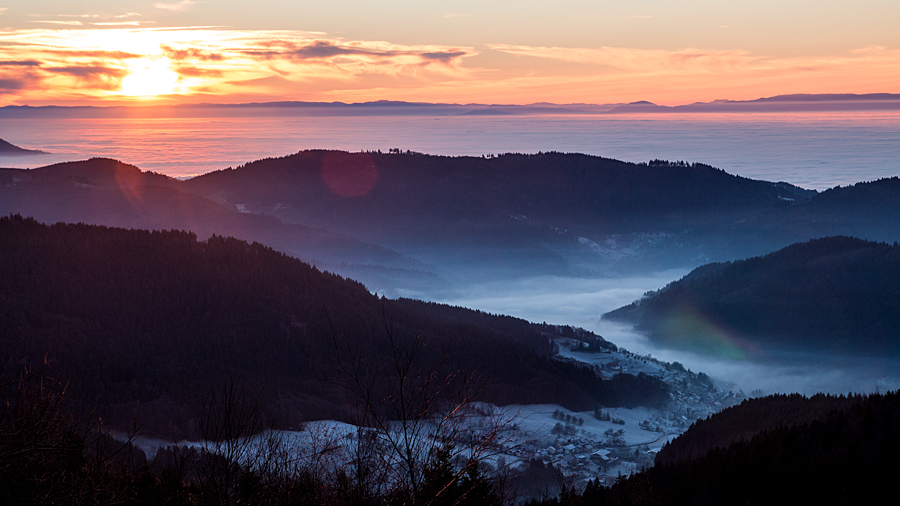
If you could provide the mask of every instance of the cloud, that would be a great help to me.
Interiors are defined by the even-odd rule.
[[[187,60],[212,61],[219,61],[223,60],[223,56],[219,53],[204,50],[193,47],[179,48],[173,48],[172,46],[165,44],[161,44],[160,47],[167,58],[178,61]]]
[[[87,79],[100,79],[110,77],[123,77],[129,73],[126,70],[112,67],[96,66],[74,66],[72,67],[47,67],[43,69],[48,72],[65,74]]]
[[[601,66],[623,72],[638,72],[657,73],[662,71],[700,69],[719,72],[760,61],[762,57],[753,55],[746,51],[734,50],[717,50],[685,49],[673,51],[614,47],[586,48],[542,47],[499,44],[490,46],[494,50],[514,55],[556,60],[595,66]]]
[[[0,7],[0,15],[1,15],[6,11],[8,10],[8,7]]]
[[[742,51],[695,48],[672,50],[615,47],[577,48],[493,44],[485,49],[439,45],[407,45],[382,41],[348,40],[321,33],[290,30],[233,30],[205,27],[62,29],[44,28],[0,31],[0,76],[7,84],[0,103],[83,103],[92,100],[126,103],[134,99],[119,92],[121,79],[147,63],[179,74],[178,87],[170,98],[234,101],[305,100],[365,101],[383,99],[442,102],[527,103],[542,101],[562,103],[605,103],[647,100],[669,105],[720,98],[749,99],[786,93],[868,92],[900,92],[900,50],[871,46],[844,53],[812,57],[782,58]],[[487,50],[490,58],[471,58]]]
[[[26,82],[22,80],[12,79],[8,79],[0,78],[0,94],[4,91],[15,91],[20,90],[25,87]]]
[[[388,53],[356,48],[337,45],[328,41],[316,41],[311,44],[295,49],[290,53],[295,57],[303,59],[308,58],[328,58],[341,55],[352,55],[350,54],[365,55],[388,54]]]
[[[143,55],[137,53],[122,51],[94,50],[89,50],[67,49],[60,48],[58,49],[49,49],[45,52],[67,60],[89,58],[93,59],[112,60],[124,60],[141,58]]]
[[[178,74],[187,77],[219,77],[223,75],[225,71],[214,69],[206,69],[194,67],[178,67],[173,70]]]
[[[465,58],[477,54],[473,49],[435,45],[412,46],[378,41],[352,41],[304,31],[241,31],[196,28],[99,29],[61,30],[43,29],[0,32],[0,61],[17,62],[34,61],[40,65],[10,65],[4,78],[15,79],[22,76],[24,67],[32,69],[32,79],[22,86],[20,100],[66,96],[72,89],[71,96],[130,101],[118,92],[120,81],[145,63],[171,70],[180,76],[177,94],[184,96],[217,94],[224,97],[232,93],[257,94],[275,99],[294,99],[298,90],[312,90],[316,93],[337,88],[366,89],[376,84],[400,89],[415,86],[417,82],[436,82],[447,79],[463,79],[470,73],[462,65]]]
[[[446,51],[442,52],[427,52],[421,53],[418,55],[427,60],[438,61],[444,63],[448,63],[454,60],[468,55],[468,53],[464,51]]]
[[[192,0],[182,0],[176,3],[155,3],[153,6],[156,8],[166,10],[177,11],[182,12],[187,10],[191,6],[195,4],[196,2]]]
[[[40,66],[41,64],[39,61],[33,60],[8,61],[0,60],[0,67],[7,66]]]
[[[30,20],[27,22],[33,23],[37,23],[57,25],[72,26],[83,26],[83,23],[80,21],[71,21],[49,20]]]
[[[70,67],[48,67],[42,68],[43,71],[52,75],[61,75],[76,79],[72,85],[76,89],[100,90],[109,92],[119,90],[121,86],[121,80],[131,72],[123,68],[100,66],[72,66]]]
[[[96,26],[131,26],[136,27],[140,26],[144,24],[151,24],[155,22],[149,21],[145,22],[141,21],[121,21],[119,22],[94,22],[89,24]]]

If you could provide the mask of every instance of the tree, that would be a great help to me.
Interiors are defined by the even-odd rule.
[[[201,435],[205,446],[198,462],[198,471],[202,493],[209,504],[231,504],[235,502],[242,477],[248,472],[260,454],[252,438],[263,430],[264,426],[259,405],[240,387],[230,380],[222,390],[212,392],[202,408],[199,422]],[[242,483],[246,492],[247,482]]]
[[[358,401],[353,419],[356,426],[372,428],[374,438],[359,446],[351,467],[354,481],[362,488],[373,487],[371,469],[375,466],[383,473],[379,478],[380,486],[390,483],[390,488],[383,491],[397,502],[412,504],[443,504],[446,499],[458,491],[456,486],[464,476],[475,491],[481,482],[480,464],[486,456],[494,455],[502,445],[503,429],[510,424],[513,418],[498,412],[489,412],[474,403],[479,389],[473,374],[467,375],[448,366],[449,350],[437,356],[424,353],[429,341],[421,335],[406,339],[399,338],[385,318],[383,341],[376,344],[386,351],[383,359],[376,362],[369,361],[361,349],[343,349],[336,333],[332,330],[337,361],[344,374],[345,385]]]

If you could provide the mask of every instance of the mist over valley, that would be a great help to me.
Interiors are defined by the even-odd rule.
[[[881,0],[810,6],[809,2],[593,2],[589,0],[512,2],[101,0],[8,0],[0,5],[0,503],[4,506],[829,506],[895,504],[900,493],[900,21],[900,2]]]
[[[485,469],[473,481],[512,475],[516,497],[538,499],[564,494],[566,480],[580,480],[576,490],[583,500],[609,500],[650,476],[647,466],[705,466],[718,461],[709,438],[739,457],[745,449],[732,435],[736,419],[746,420],[739,433],[761,452],[783,443],[764,435],[774,426],[790,439],[804,423],[837,424],[863,405],[891,416],[900,379],[897,350],[895,237],[900,234],[900,182],[892,177],[821,190],[735,175],[707,164],[660,160],[634,163],[585,154],[548,152],[471,156],[440,156],[392,148],[384,151],[306,150],[181,179],[108,158],[69,161],[28,169],[0,169],[0,226],[3,317],[4,377],[36,369],[39,377],[64,382],[71,410],[94,413],[116,437],[154,467],[186,458],[193,470],[207,469],[204,459],[227,454],[232,440],[256,460],[273,448],[291,449],[296,470],[329,490],[341,489],[330,477],[359,463],[362,442],[379,442],[366,455],[389,459],[379,480],[402,480],[402,448],[416,446],[418,456],[433,460],[438,441],[454,441],[459,469]],[[218,437],[215,424],[234,402],[256,413],[246,431]],[[858,461],[829,460],[827,465],[863,470],[887,458],[879,452]],[[872,436],[852,428],[841,441]],[[669,484],[668,494],[696,492]]]
[[[519,317],[534,322],[571,325],[591,330],[633,352],[684,364],[748,392],[836,392],[885,390],[897,385],[894,359],[854,359],[818,344],[788,349],[770,342],[736,354],[698,344],[675,346],[601,318],[603,314],[628,305],[710,261],[731,261],[762,254],[813,238],[846,233],[881,242],[900,235],[900,186],[894,178],[816,192],[790,185],[737,177],[707,165],[664,162],[633,164],[598,157],[552,153],[482,157],[442,157],[413,153],[307,151],[280,158],[266,159],[183,181],[108,159],[63,163],[33,170],[0,170],[0,212],[33,216],[44,222],[80,222],[132,228],[192,230],[202,240],[214,234],[261,242],[332,272],[362,281],[370,291],[393,298],[412,297]],[[865,354],[877,357],[892,341],[885,341]]]

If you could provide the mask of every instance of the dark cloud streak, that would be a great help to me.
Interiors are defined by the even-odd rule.
[[[215,69],[203,69],[195,67],[178,67],[173,70],[178,74],[187,77],[219,77],[223,75],[223,71]]]
[[[25,81],[16,79],[8,79],[0,78],[0,93],[2,93],[6,90],[13,91],[21,90],[25,87],[26,83]]]
[[[300,47],[289,52],[292,56],[302,59],[319,59],[345,55],[354,55],[381,56],[399,54],[399,53],[388,51],[374,51],[351,47],[346,47],[340,46],[324,41],[316,41],[309,45]]]
[[[457,51],[453,52],[432,52],[418,53],[421,57],[428,60],[439,61],[444,63],[448,63],[453,60],[467,55],[468,53],[461,51]]]
[[[12,61],[4,61],[0,60],[0,66],[13,66],[17,67],[26,66],[40,66],[41,62],[34,60]]]
[[[225,58],[219,53],[211,52],[193,48],[177,49],[162,43],[160,47],[167,58],[178,61],[188,60],[211,61],[221,61]]]
[[[87,50],[43,50],[47,53],[68,58],[75,58],[80,57],[89,58],[112,59],[117,60],[134,59],[143,58],[143,55],[121,51]]]
[[[243,55],[265,59],[286,58],[294,60],[327,60],[342,56],[362,56],[380,58],[372,64],[390,65],[390,58],[402,56],[410,56],[422,58],[425,64],[436,62],[448,64],[471,53],[462,50],[450,51],[381,50],[336,44],[332,42],[319,40],[305,45],[299,45],[292,42],[275,40],[261,45],[260,49],[248,49],[241,51]]]
[[[127,70],[100,66],[71,66],[69,67],[59,67],[45,68],[44,70],[53,73],[65,74],[87,79],[95,79],[101,77],[107,76],[115,78],[121,78],[128,74]]]

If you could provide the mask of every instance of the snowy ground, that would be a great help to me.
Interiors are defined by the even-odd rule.
[[[556,338],[559,359],[577,361],[591,365],[599,376],[606,378],[622,373],[645,373],[659,378],[670,386],[670,400],[664,409],[646,408],[600,407],[598,411],[572,412],[558,405],[513,405],[500,408],[484,404],[476,405],[476,411],[491,416],[473,415],[466,422],[476,431],[488,421],[500,421],[499,446],[486,454],[484,461],[488,469],[514,473],[526,470],[535,460],[560,471],[576,485],[595,478],[610,484],[620,475],[626,475],[652,465],[656,453],[667,443],[682,433],[695,421],[743,400],[744,395],[714,382],[704,375],[686,370],[682,367],[625,351],[583,352],[583,342],[574,339]],[[308,422],[301,431],[273,431],[256,436],[248,447],[251,451],[277,440],[280,451],[289,454],[289,459],[308,469],[331,470],[346,464],[352,459],[361,430],[353,425],[335,421]],[[177,443],[140,437],[133,442],[152,458],[160,447],[171,446]],[[177,445],[212,449],[207,443],[180,441]]]

